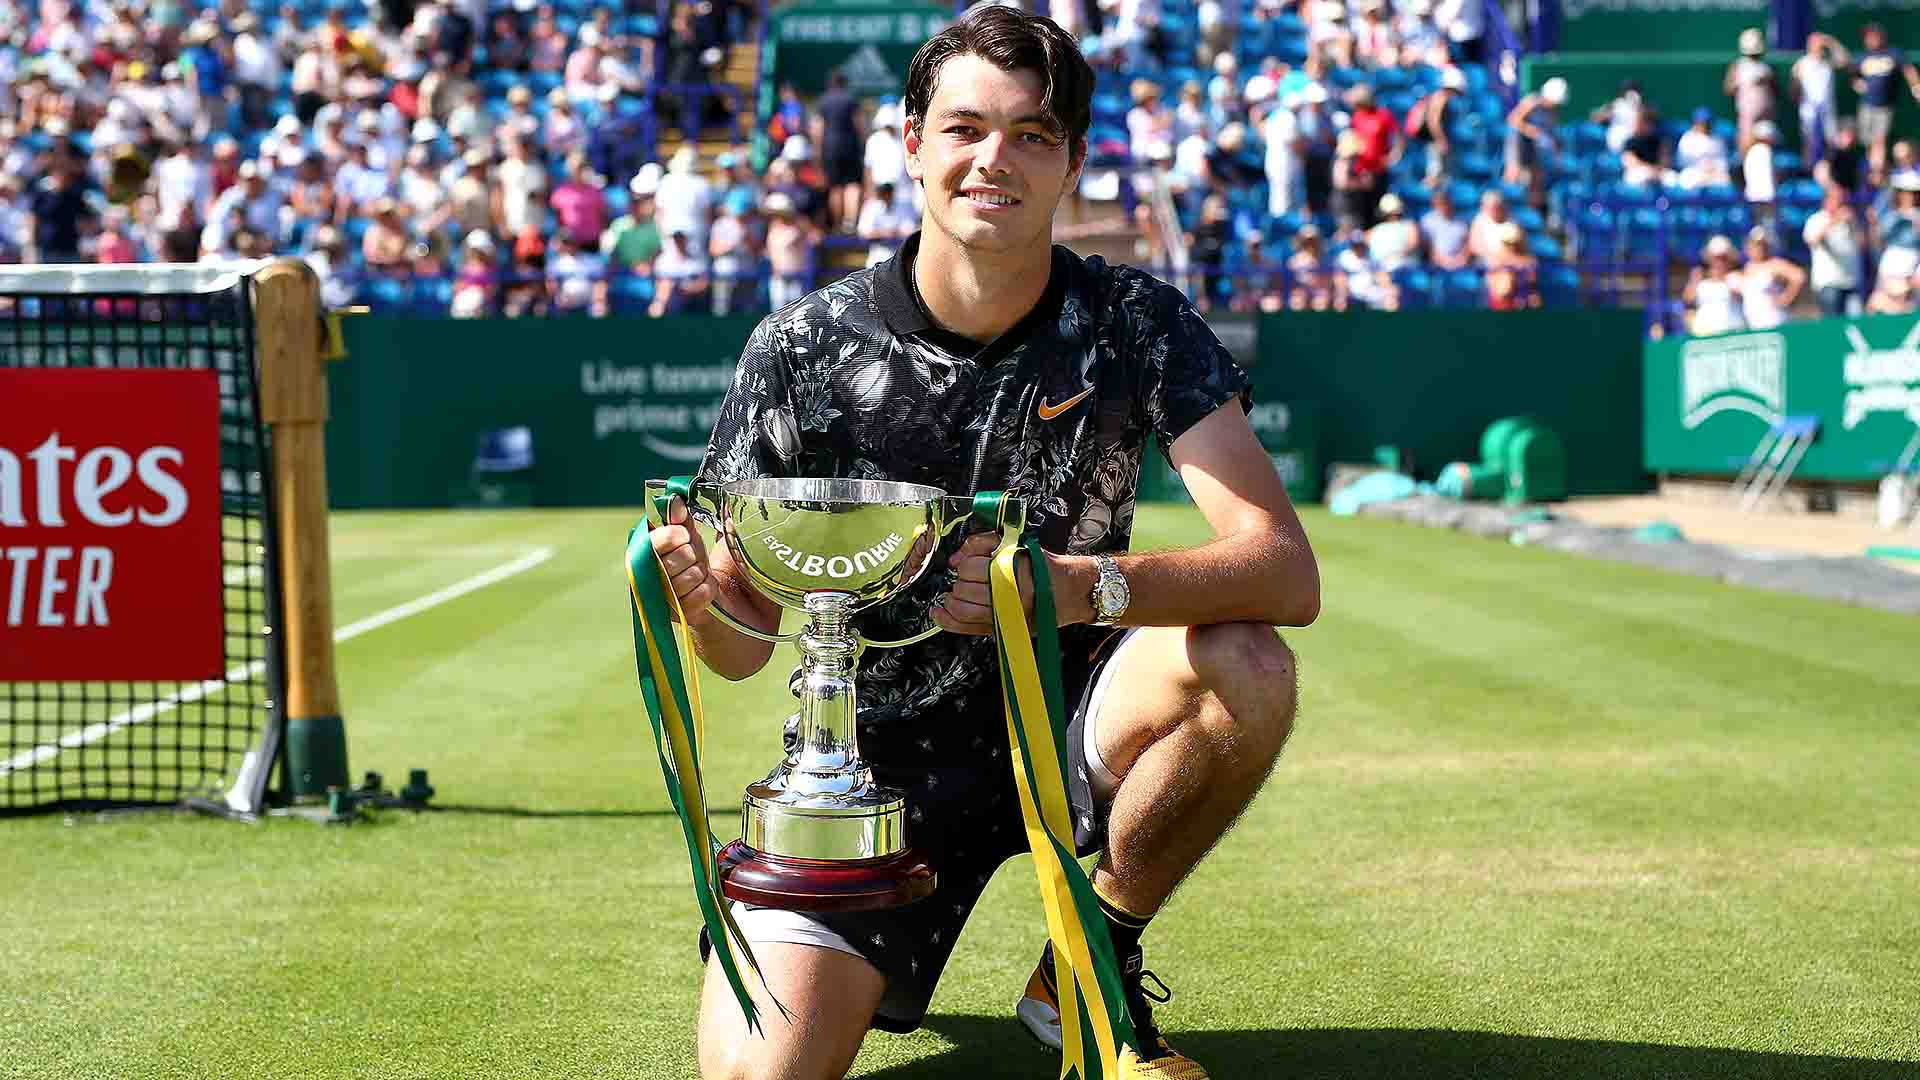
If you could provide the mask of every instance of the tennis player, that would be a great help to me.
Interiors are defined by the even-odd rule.
[[[1294,657],[1273,627],[1312,623],[1320,606],[1317,564],[1280,480],[1247,423],[1248,381],[1181,293],[1145,273],[1051,245],[1054,214],[1085,164],[1093,74],[1071,38],[1052,22],[1008,6],[983,5],[938,34],[911,61],[903,104],[907,173],[925,194],[921,228],[894,257],[776,310],[751,333],[700,472],[705,483],[768,476],[877,479],[931,485],[955,494],[999,489],[1025,498],[1059,608],[1077,844],[1101,854],[1092,880],[1124,971],[1127,1006],[1144,1048],[1124,1063],[1127,1077],[1202,1080],[1207,1073],[1159,1037],[1151,1003],[1166,1001],[1165,984],[1143,969],[1142,932],[1263,785],[1291,729],[1297,696]],[[988,569],[995,536],[969,537],[910,590],[863,615],[862,632],[875,640],[907,637],[931,617],[948,631],[914,647],[865,652],[859,669],[858,742],[878,781],[907,791],[910,839],[936,869],[940,885],[931,898],[894,910],[841,916],[734,908],[785,1016],[766,1008],[764,1038],[748,1031],[723,976],[710,961],[699,1015],[699,1060],[704,1078],[839,1080],[871,1029],[905,1032],[918,1027],[956,939],[994,870],[1027,847],[1008,754],[990,619]],[[722,676],[744,679],[766,664],[772,648],[721,625],[709,605],[772,633],[780,610],[747,586],[721,546],[705,547],[677,505],[649,538],[667,567],[700,654]],[[1150,438],[1177,468],[1216,538],[1193,549],[1127,554],[1140,466]],[[1014,1009],[1021,1025],[1051,1046],[1061,1044],[1050,957],[1046,951]]]

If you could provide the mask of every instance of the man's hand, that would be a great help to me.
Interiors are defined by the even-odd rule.
[[[994,531],[977,533],[968,537],[949,561],[957,576],[952,589],[943,602],[932,610],[933,621],[943,629],[963,634],[990,635],[993,629],[991,587],[989,578],[992,558],[1000,543],[1000,533]],[[1069,610],[1072,606],[1063,590],[1069,588],[1065,557],[1043,552],[1056,602],[1056,619],[1063,625],[1070,621]],[[1033,590],[1030,559],[1015,559],[1016,579],[1027,618],[1033,618]]]
[[[677,495],[670,500],[667,515],[668,524],[649,530],[649,541],[665,567],[669,582],[688,625],[696,625],[713,618],[708,610],[717,596],[717,585],[711,570],[704,542],[693,525],[685,501]]]

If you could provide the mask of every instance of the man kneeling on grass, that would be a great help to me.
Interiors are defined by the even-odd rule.
[[[926,43],[908,69],[903,136],[909,177],[924,190],[922,225],[894,257],[776,310],[750,335],[699,474],[703,483],[780,476],[896,480],[965,493],[999,489],[1025,498],[1059,610],[1075,839],[1082,854],[1101,853],[1092,882],[1123,970],[1125,1001],[1140,1045],[1122,1057],[1122,1076],[1204,1080],[1205,1070],[1170,1047],[1155,1028],[1140,940],[1149,922],[1260,789],[1290,732],[1296,703],[1295,659],[1273,627],[1312,623],[1320,607],[1317,564],[1283,486],[1248,424],[1249,384],[1213,333],[1178,291],[1142,272],[1051,246],[1054,213],[1086,161],[1093,74],[1071,38],[1050,21],[995,4],[979,7]],[[876,640],[910,636],[931,606],[944,633],[911,648],[866,651],[859,666],[858,742],[879,783],[906,790],[913,840],[940,874],[931,898],[889,911],[823,915],[734,906],[778,1009],[764,1008],[765,1036],[748,1030],[723,972],[710,961],[699,1016],[699,1060],[706,1079],[836,1080],[845,1075],[870,1028],[903,1033],[919,1026],[954,943],[995,868],[1028,848],[1007,749],[991,624],[988,564],[998,536],[975,534],[915,586],[864,617],[863,632]],[[768,633],[778,629],[780,608],[752,591],[722,546],[705,546],[678,503],[651,536],[705,663],[728,678],[745,678],[767,663],[772,648],[722,625],[710,605]],[[1142,457],[1150,436],[1178,469],[1216,539],[1189,550],[1126,554]],[[1062,1041],[1049,945],[1014,1010],[1023,1028],[1056,1048]]]

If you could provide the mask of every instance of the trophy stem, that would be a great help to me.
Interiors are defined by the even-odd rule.
[[[807,595],[805,603],[809,621],[797,643],[803,659],[800,684],[800,716],[798,752],[787,789],[800,796],[843,796],[872,787],[871,771],[860,760],[857,747],[855,670],[861,646],[850,624],[854,597],[848,593],[820,592]]]

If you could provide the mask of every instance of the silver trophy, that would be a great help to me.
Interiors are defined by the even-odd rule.
[[[769,478],[710,485],[683,479],[647,483],[648,504],[662,508],[668,494],[683,494],[693,518],[715,530],[752,587],[785,608],[804,613],[807,621],[797,634],[770,635],[742,625],[715,605],[714,615],[739,632],[769,642],[796,641],[803,660],[789,680],[800,706],[788,724],[797,727],[797,745],[771,773],[744,792],[743,836],[720,853],[720,881],[725,895],[749,904],[809,911],[866,910],[904,904],[927,896],[935,886],[934,870],[908,844],[904,793],[877,784],[857,747],[855,670],[862,650],[910,645],[940,632],[936,625],[903,640],[867,640],[852,628],[852,616],[903,591],[926,570],[941,539],[975,514],[976,501],[923,485],[869,480]],[[995,527],[1018,528],[1025,508],[1021,499],[1002,499]]]

